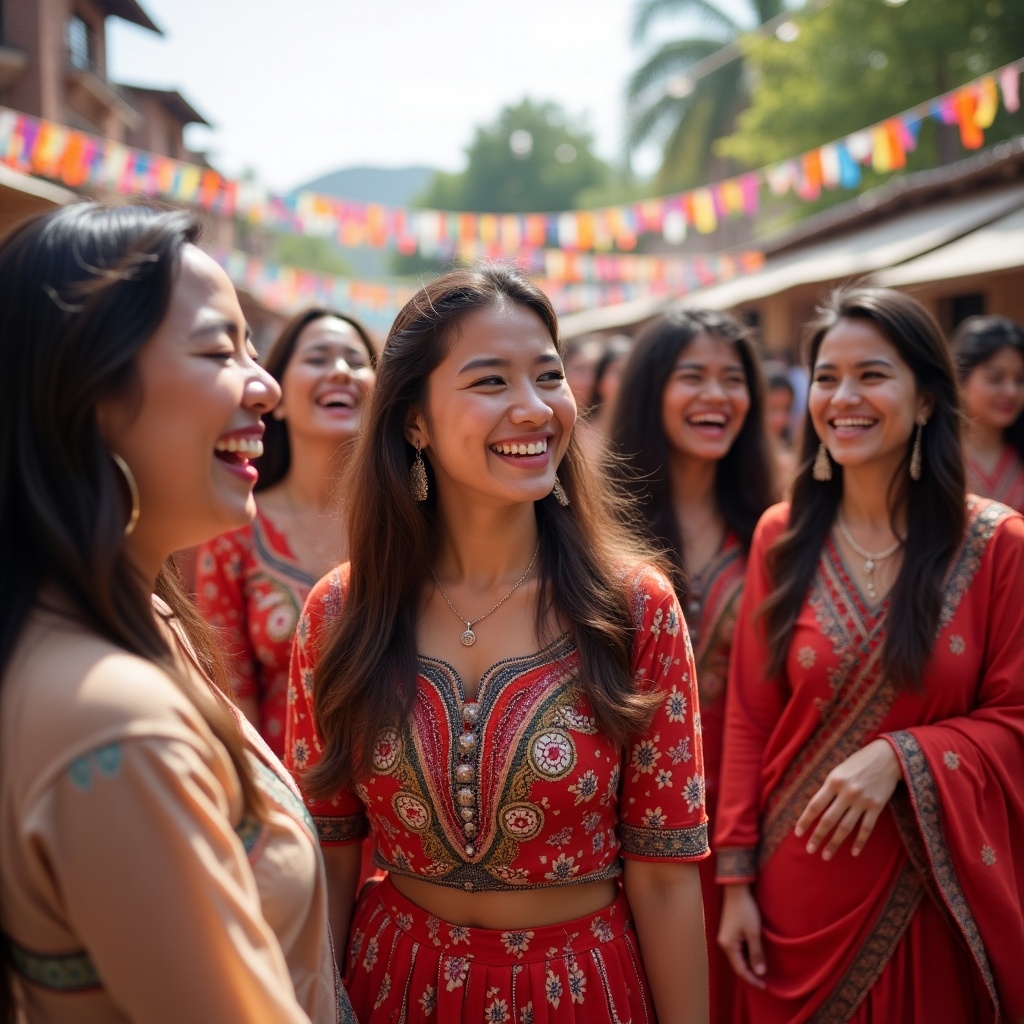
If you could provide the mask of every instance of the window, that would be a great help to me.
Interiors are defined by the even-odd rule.
[[[66,43],[69,63],[71,67],[82,70],[93,70],[93,59],[91,31],[87,23],[78,15],[70,15],[66,25]]]

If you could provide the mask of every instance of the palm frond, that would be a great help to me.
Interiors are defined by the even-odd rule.
[[[627,120],[625,136],[626,153],[633,153],[644,144],[656,139],[664,133],[673,131],[680,120],[685,117],[685,111],[691,104],[691,97],[684,100],[675,99],[663,94],[649,103],[636,108]]]
[[[677,18],[691,16],[700,28],[711,29],[726,42],[741,31],[741,26],[712,0],[639,0],[635,7],[631,29],[632,40],[635,45],[640,45],[645,41],[651,26],[656,21],[664,17]],[[762,3],[772,0],[753,0]]]
[[[720,44],[716,41],[708,39],[687,39],[665,43],[638,68],[632,74],[627,82],[626,93],[628,102],[634,102],[653,86],[659,84],[664,88],[665,81],[674,74],[685,74],[687,68],[695,64],[720,48]]]

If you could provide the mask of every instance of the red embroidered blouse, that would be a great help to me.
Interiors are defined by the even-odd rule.
[[[259,511],[251,524],[218,537],[200,547],[197,560],[196,583],[197,603],[206,620],[223,631],[237,697],[257,697],[260,711],[259,733],[279,758],[283,753],[289,658],[301,608],[315,579],[298,564],[283,533]]]
[[[704,776],[695,672],[689,636],[671,584],[654,569],[644,569],[629,583],[636,631],[632,669],[637,686],[656,689],[664,696],[648,729],[620,750],[596,730],[590,704],[576,685],[580,657],[567,634],[532,655],[500,661],[483,674],[475,703],[465,701],[461,680],[447,662],[423,656],[419,657],[418,691],[409,721],[402,730],[387,730],[375,739],[372,774],[328,801],[307,800],[325,845],[359,841],[372,820],[377,846],[374,863],[389,871],[468,891],[522,889],[593,881],[619,875],[622,857],[695,861],[708,855]],[[337,615],[344,599],[347,567],[328,574],[311,590],[297,633],[289,686],[285,762],[297,774],[315,762],[322,752],[311,714],[311,675],[327,622]]]

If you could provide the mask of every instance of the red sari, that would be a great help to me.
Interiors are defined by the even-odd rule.
[[[706,806],[710,824],[714,827],[719,790],[726,703],[726,689],[733,638],[746,570],[746,560],[738,537],[729,531],[719,551],[701,573],[690,580],[685,600],[685,613],[693,646],[699,696],[706,785]],[[715,864],[712,858],[700,862],[709,968],[711,1021],[725,1021],[731,1018],[736,977],[717,941],[723,898],[722,888],[715,881]]]
[[[970,497],[965,540],[948,573],[936,646],[919,691],[898,691],[880,670],[879,657],[886,629],[898,624],[899,611],[886,602],[868,608],[846,572],[833,542],[828,540],[794,629],[782,676],[765,680],[766,649],[754,615],[771,587],[764,556],[786,525],[789,506],[777,506],[764,515],[755,536],[730,675],[723,774],[716,835],[719,882],[751,882],[762,915],[767,991],[739,984],[737,1020],[760,1023],[809,1021],[1014,1021],[1024,1016],[1024,974],[1017,963],[1024,946],[1024,796],[1024,519],[1000,504]],[[829,862],[805,852],[806,837],[796,840],[792,826],[832,768],[879,736],[891,743],[900,760],[904,778],[859,857],[851,857],[849,838]]]

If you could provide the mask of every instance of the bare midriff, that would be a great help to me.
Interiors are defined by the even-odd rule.
[[[561,923],[598,912],[613,903],[619,893],[616,881],[607,879],[586,883],[512,891],[467,893],[403,875],[391,874],[390,881],[402,895],[425,911],[451,924],[490,929],[521,929]]]

